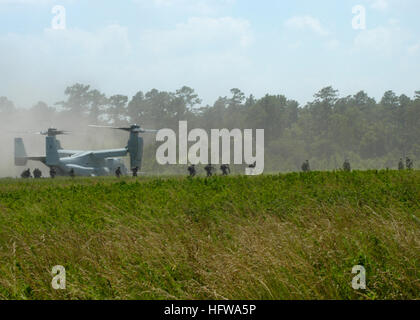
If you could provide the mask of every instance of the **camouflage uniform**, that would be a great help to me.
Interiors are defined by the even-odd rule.
[[[404,170],[405,169],[404,164],[402,158],[400,158],[400,160],[398,164],[398,170]]]
[[[115,172],[116,177],[119,178],[120,178],[121,174],[122,174],[121,169],[122,168],[118,167]]]
[[[38,179],[42,177],[42,173],[37,167],[33,172],[34,178]]]
[[[188,167],[189,175],[190,177],[194,177],[196,174],[196,169],[194,164],[192,164],[192,165]]]
[[[207,177],[211,177],[213,175],[213,171],[214,169],[212,165],[210,164],[208,164],[205,168],[206,174],[207,172]]]
[[[54,167],[51,167],[50,172],[50,176],[53,180],[54,179],[56,175],[56,171]]]
[[[309,172],[310,170],[310,168],[309,161],[307,160],[302,164],[301,168],[303,172]]]
[[[346,159],[343,165],[343,170],[349,172],[351,171],[351,167],[350,163],[348,159]]]
[[[406,166],[407,170],[412,170],[413,168],[413,161],[409,158],[407,156],[406,161]]]
[[[138,173],[138,167],[136,167],[132,169],[133,175],[133,177],[137,177]]]
[[[222,164],[220,168],[221,170],[223,175],[226,176],[231,173],[231,172],[230,168],[228,164],[223,164],[223,166]]]
[[[31,174],[30,169],[26,169],[28,170],[24,170],[21,175],[21,177],[25,179],[30,178],[31,178]]]

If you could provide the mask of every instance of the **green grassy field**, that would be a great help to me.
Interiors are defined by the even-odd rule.
[[[252,177],[241,176],[187,179],[178,177],[125,179],[104,178],[43,180],[39,181],[0,180],[0,299],[418,299],[420,295],[420,172],[375,171],[359,172],[320,172]],[[351,287],[353,265],[364,265],[367,273],[367,289],[356,291]],[[54,265],[64,265],[67,274],[66,290],[53,290],[51,270]]]

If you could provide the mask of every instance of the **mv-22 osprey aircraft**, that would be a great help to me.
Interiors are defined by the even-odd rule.
[[[50,168],[54,168],[57,174],[63,176],[68,176],[70,171],[79,176],[101,176],[112,175],[119,166],[122,174],[127,174],[128,171],[121,158],[130,155],[130,170],[136,168],[140,170],[142,164],[143,148],[143,138],[138,134],[158,132],[155,130],[142,129],[139,125],[132,125],[129,127],[93,126],[89,127],[104,128],[108,128],[126,131],[130,133],[129,139],[126,147],[119,149],[102,150],[92,151],[67,150],[62,148],[60,142],[56,137],[59,135],[69,134],[69,132],[51,128],[44,132],[37,133],[45,136],[46,146],[45,156],[35,157],[27,156],[22,138],[15,138],[15,166],[26,166],[28,160],[41,162]]]

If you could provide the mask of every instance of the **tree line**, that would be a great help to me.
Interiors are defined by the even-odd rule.
[[[386,91],[379,102],[363,91],[344,97],[340,97],[338,91],[330,86],[322,89],[314,95],[313,100],[302,106],[297,102],[282,95],[274,95],[268,94],[260,98],[247,95],[235,87],[229,96],[220,97],[211,105],[202,106],[202,101],[192,88],[185,86],[174,92],[161,91],[154,89],[147,92],[140,91],[130,98],[120,94],[109,96],[87,85],[77,83],[65,89],[65,99],[51,106],[44,102],[39,102],[29,109],[22,110],[15,107],[13,102],[5,97],[0,97],[0,115],[1,123],[6,123],[17,114],[28,114],[34,123],[47,126],[63,123],[121,125],[136,123],[149,128],[169,128],[177,130],[179,121],[187,120],[189,128],[201,128],[209,130],[218,128],[265,129],[265,171],[270,172],[299,170],[303,161],[309,160],[313,169],[324,170],[340,168],[346,158],[350,160],[353,168],[397,168],[399,158],[408,156],[414,159],[420,159],[420,91],[416,91],[413,98],[390,91]],[[158,170],[154,156],[155,144],[153,139],[148,138],[145,153],[145,167],[152,171]]]

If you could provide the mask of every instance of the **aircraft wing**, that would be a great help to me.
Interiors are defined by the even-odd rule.
[[[85,151],[75,150],[70,150],[61,149],[57,150],[57,151],[60,157],[69,157],[79,153],[83,153]]]
[[[26,157],[27,160],[36,161],[44,162],[46,161],[46,157],[44,156],[38,156],[34,157]]]
[[[80,157],[89,156],[101,159],[107,158],[122,157],[126,156],[128,152],[129,151],[125,148],[121,149],[113,149],[107,150],[91,151],[87,151],[79,153],[74,154],[73,153],[72,158]]]

